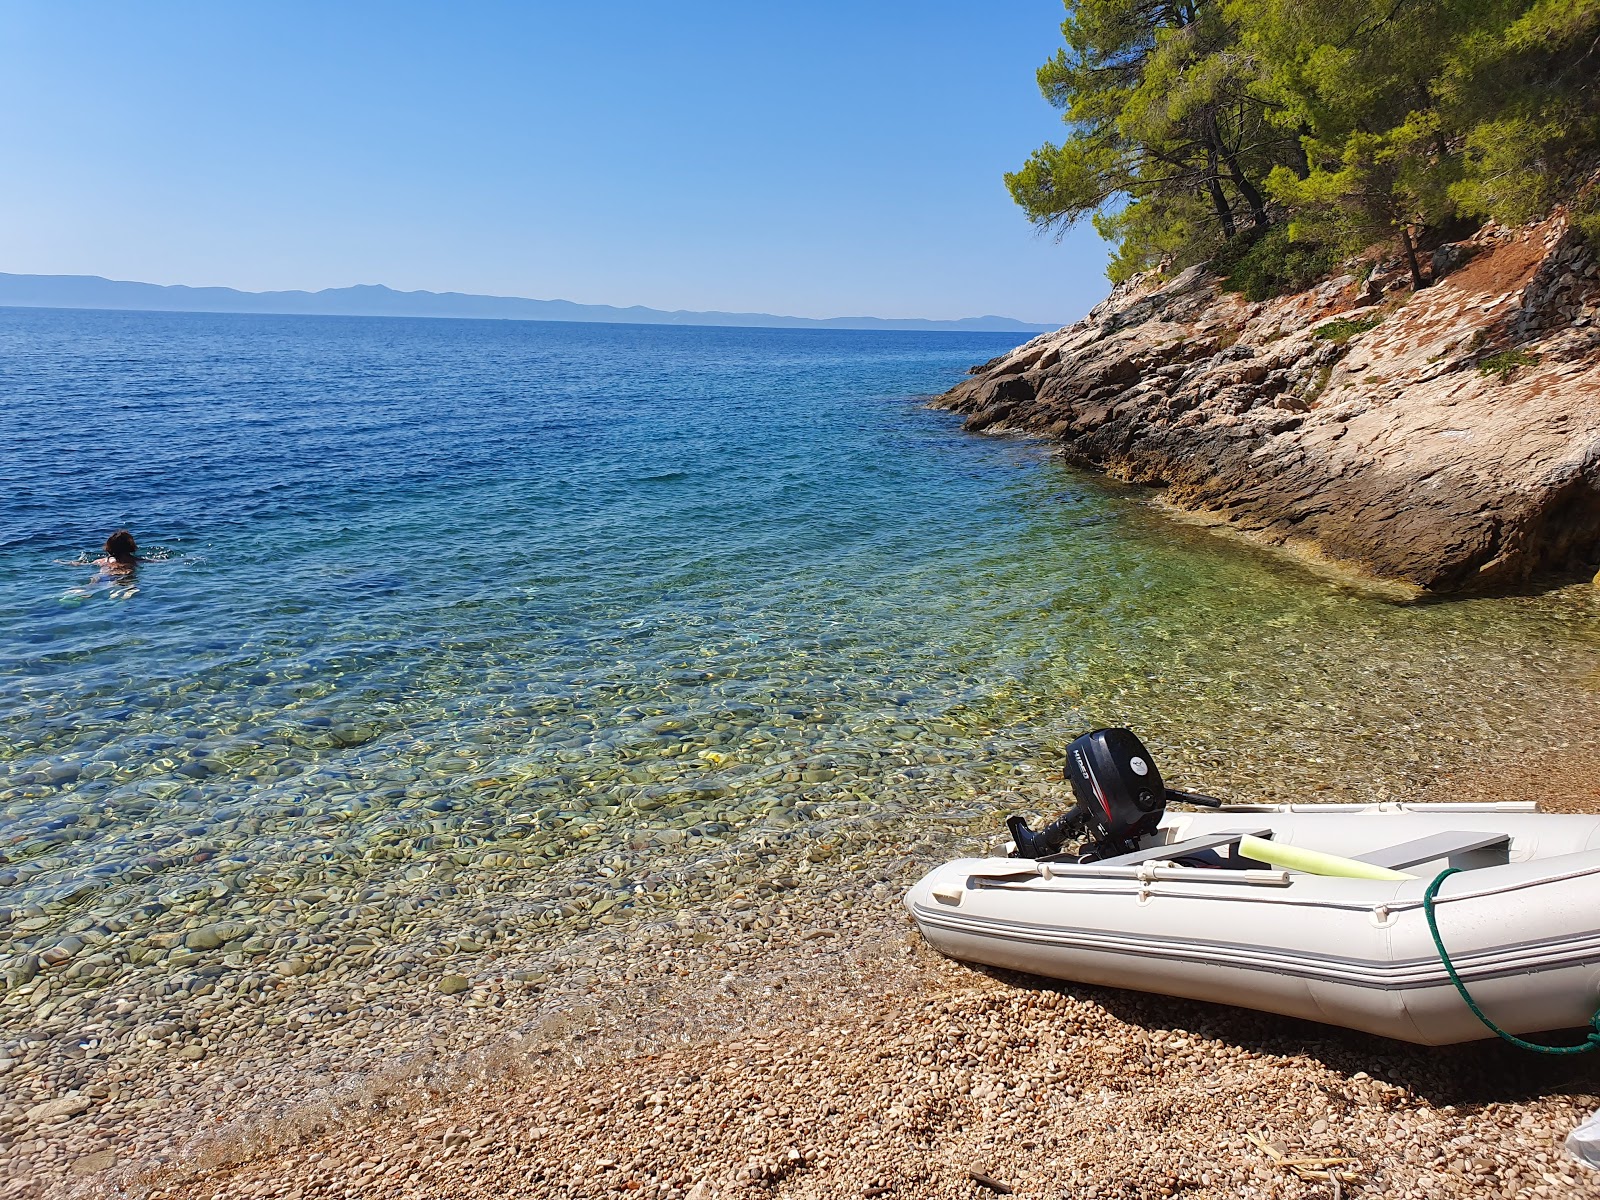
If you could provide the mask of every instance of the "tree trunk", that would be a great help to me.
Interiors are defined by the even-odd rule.
[[[1257,231],[1265,231],[1271,224],[1262,195],[1238,168],[1236,162],[1231,154],[1227,156],[1230,178],[1244,197],[1251,213],[1253,224]]]
[[[1230,206],[1220,185],[1217,169],[1217,152],[1214,145],[1209,145],[1208,150],[1208,166],[1205,178],[1205,183],[1225,236],[1229,241],[1236,236],[1236,228]]]
[[[1250,210],[1254,227],[1258,233],[1265,230],[1271,225],[1261,193],[1250,181],[1240,167],[1233,151],[1229,150],[1222,139],[1214,116],[1211,122],[1211,143],[1219,150],[1226,165],[1229,178],[1245,200]]]
[[[1423,277],[1409,225],[1402,225],[1400,229],[1400,236],[1413,284],[1414,290],[1420,290],[1428,286]]]

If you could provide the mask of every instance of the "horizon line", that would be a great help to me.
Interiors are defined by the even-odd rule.
[[[160,284],[85,274],[36,274],[0,272],[0,307],[193,312],[239,311],[243,314],[268,312],[261,304],[294,304],[280,315],[403,316],[430,319],[490,319],[622,324],[682,324],[708,327],[823,328],[857,328],[908,331],[998,332],[1043,332],[1062,327],[1058,324],[1027,321],[995,314],[954,318],[850,316],[807,317],[767,312],[654,308],[645,304],[619,305],[457,291],[401,290],[382,283],[361,283],[313,290],[288,288],[252,291],[221,285]],[[340,308],[368,308],[374,296],[422,309],[457,308],[467,311],[333,311]],[[192,297],[249,305],[240,311],[212,305],[174,307],[165,302]],[[317,306],[310,312],[301,306],[307,301]],[[625,319],[606,321],[608,314]]]

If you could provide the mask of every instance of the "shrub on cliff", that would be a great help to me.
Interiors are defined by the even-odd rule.
[[[1292,240],[1287,229],[1278,228],[1255,240],[1236,238],[1211,260],[1211,267],[1224,276],[1223,289],[1243,294],[1249,300],[1258,301],[1305,289],[1326,276],[1337,266],[1340,256],[1326,245],[1305,240]]]
[[[1600,178],[1592,179],[1589,184],[1573,203],[1571,215],[1572,223],[1577,230],[1596,250],[1600,250]]]
[[[1376,327],[1384,321],[1382,314],[1374,314],[1365,317],[1353,318],[1339,318],[1322,325],[1313,330],[1314,337],[1342,347],[1355,337]]]

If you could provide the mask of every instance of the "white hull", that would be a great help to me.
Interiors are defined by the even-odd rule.
[[[1466,1007],[1433,946],[1421,902],[1426,885],[1449,864],[1443,859],[1406,868],[1415,880],[1364,880],[1279,871],[1188,868],[1148,862],[1133,866],[1047,864],[1005,858],[959,860],[936,868],[914,886],[905,903],[931,946],[954,958],[1062,979],[1237,1005],[1352,1028],[1420,1044],[1443,1045],[1495,1036]],[[1538,814],[1525,805],[1240,806],[1203,814],[1167,813],[1159,841],[1173,842],[1246,826],[1271,830],[1273,840],[1350,858],[1444,830],[1508,834],[1509,862],[1463,870],[1445,880],[1434,903],[1441,936],[1461,978],[1486,1015],[1510,1033],[1586,1028],[1600,1003],[1600,817]]]

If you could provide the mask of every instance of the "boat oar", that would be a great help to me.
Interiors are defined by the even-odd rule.
[[[1286,843],[1279,843],[1248,835],[1240,839],[1238,852],[1243,857],[1267,863],[1273,866],[1323,876],[1380,880],[1409,880],[1417,877],[1399,871]]]

